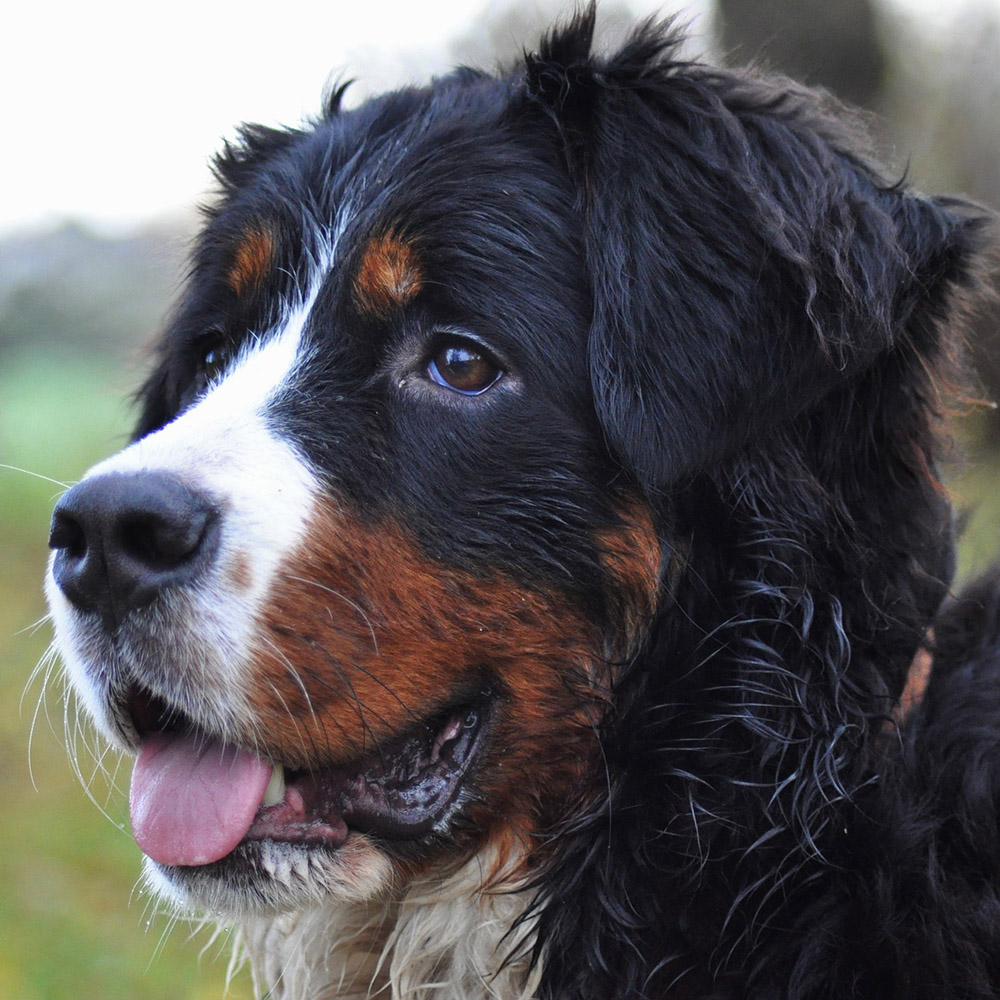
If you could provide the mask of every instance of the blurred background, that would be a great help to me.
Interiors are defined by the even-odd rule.
[[[0,58],[0,98],[6,135],[0,186],[0,796],[0,997],[32,1000],[250,997],[245,971],[226,981],[230,941],[167,919],[136,887],[140,856],[127,831],[127,765],[118,783],[100,773],[99,752],[88,748],[64,703],[62,682],[45,654],[50,638],[41,593],[48,516],[56,496],[92,462],[124,444],[132,415],[128,398],[142,378],[148,349],[178,289],[199,203],[212,196],[208,158],[241,119],[292,125],[319,108],[319,94],[330,77],[356,78],[351,100],[464,63],[489,67],[535,45],[542,29],[564,10],[557,3],[382,0],[372,4],[287,0],[280,5],[180,0],[161,6],[98,0],[85,4],[56,1],[7,11]],[[609,0],[600,8],[605,43],[612,44],[638,16],[678,11],[690,25],[690,53],[715,62],[758,62],[828,89],[869,110],[878,148],[893,171],[929,193],[958,192],[1000,207],[1000,0],[700,0],[678,7]],[[949,487],[970,514],[962,549],[962,574],[984,565],[997,548],[1000,421],[993,409],[972,404],[961,431],[970,459],[948,471]],[[1000,342],[995,324],[984,322],[974,338],[984,399],[1000,398]],[[92,785],[90,802],[74,770]]]

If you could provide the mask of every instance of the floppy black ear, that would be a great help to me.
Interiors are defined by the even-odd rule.
[[[948,283],[960,277],[971,252],[974,226],[939,202],[923,200],[884,182],[857,153],[857,137],[806,91],[678,61],[678,38],[667,25],[646,24],[618,54],[606,60],[589,56],[593,7],[528,59],[528,93],[556,121],[581,194],[585,241],[595,306],[588,353],[597,409],[610,445],[648,490],[662,489],[739,450],[857,375],[900,341],[917,310],[943,310]]]

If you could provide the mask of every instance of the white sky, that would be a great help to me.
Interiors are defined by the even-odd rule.
[[[0,231],[53,224],[68,216],[112,229],[191,206],[210,186],[207,161],[239,120],[292,125],[318,110],[321,91],[331,75],[349,75],[370,90],[378,90],[444,70],[449,66],[448,40],[473,30],[488,0],[154,0],[9,0],[0,23]],[[938,0],[896,0],[906,6],[941,10]],[[631,6],[642,14],[657,10],[656,0],[632,0]]]
[[[153,0],[14,0],[6,6],[0,30],[0,106],[4,150],[0,157],[0,229],[69,215],[113,223],[189,205],[209,184],[206,159],[241,120],[294,124],[318,110],[321,91],[329,75],[345,68],[353,75],[387,77],[394,68],[415,77],[421,64],[440,70],[444,48],[437,40],[467,29],[477,8],[475,0],[243,0]]]

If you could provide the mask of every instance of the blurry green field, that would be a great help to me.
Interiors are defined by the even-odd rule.
[[[149,899],[134,889],[141,856],[127,832],[126,798],[127,772],[121,775],[117,792],[98,780],[94,796],[106,806],[111,822],[87,799],[68,762],[63,737],[61,682],[54,676],[43,710],[35,716],[42,683],[36,678],[21,701],[27,679],[50,641],[48,625],[32,628],[44,615],[41,585],[46,556],[47,519],[60,487],[33,476],[0,468],[0,756],[0,786],[5,807],[0,816],[0,997],[33,1000],[100,998],[104,1000],[240,1000],[251,995],[245,972],[226,990],[228,943],[223,940],[207,946],[205,933],[189,941],[190,927],[182,923],[169,930],[166,917],[151,912]],[[131,417],[124,401],[139,377],[121,376],[119,362],[110,364],[115,376],[96,364],[57,364],[36,356],[6,365],[0,377],[0,462],[65,482],[75,479],[91,462],[121,447]],[[1000,509],[996,464],[969,464],[952,485],[959,502],[976,508],[963,542],[962,563],[965,572],[983,567],[996,551]],[[89,773],[87,754],[81,753],[81,767]]]
[[[956,507],[961,511],[962,529],[959,551],[959,572],[961,578],[970,578],[986,570],[1000,551],[1000,454],[995,450],[978,455],[973,454],[961,469],[955,469],[948,484]]]
[[[225,989],[229,943],[221,939],[204,949],[209,935],[202,933],[189,942],[190,925],[178,924],[168,931],[169,920],[153,911],[149,899],[135,888],[141,857],[127,830],[127,766],[118,780],[122,790],[109,794],[107,781],[94,782],[95,798],[107,802],[111,823],[86,797],[69,764],[63,738],[62,685],[57,675],[50,682],[44,709],[35,716],[42,682],[25,683],[51,638],[48,626],[32,627],[44,614],[41,584],[46,558],[47,520],[60,486],[0,467],[0,789],[4,804],[0,821],[0,997],[15,1000],[223,1000],[244,1000],[251,995],[245,974]],[[132,386],[98,365],[56,364],[47,359],[26,357],[17,362],[5,357],[0,379],[0,464],[13,465],[66,483],[97,459],[118,449],[125,440],[130,415],[125,401]],[[94,765],[81,750],[81,767],[89,775]]]

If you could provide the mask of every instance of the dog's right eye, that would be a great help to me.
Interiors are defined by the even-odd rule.
[[[207,389],[221,377],[231,358],[231,351],[220,331],[210,330],[193,344],[191,350],[191,362],[192,374],[181,394],[179,402],[182,409],[191,405],[205,393]]]
[[[213,345],[203,351],[200,366],[200,371],[207,382],[213,382],[221,375],[228,359],[228,353],[221,345]]]
[[[230,350],[223,338],[221,332],[212,330],[202,339],[197,351],[197,380],[201,388],[207,387],[217,380],[223,373],[230,359]]]

